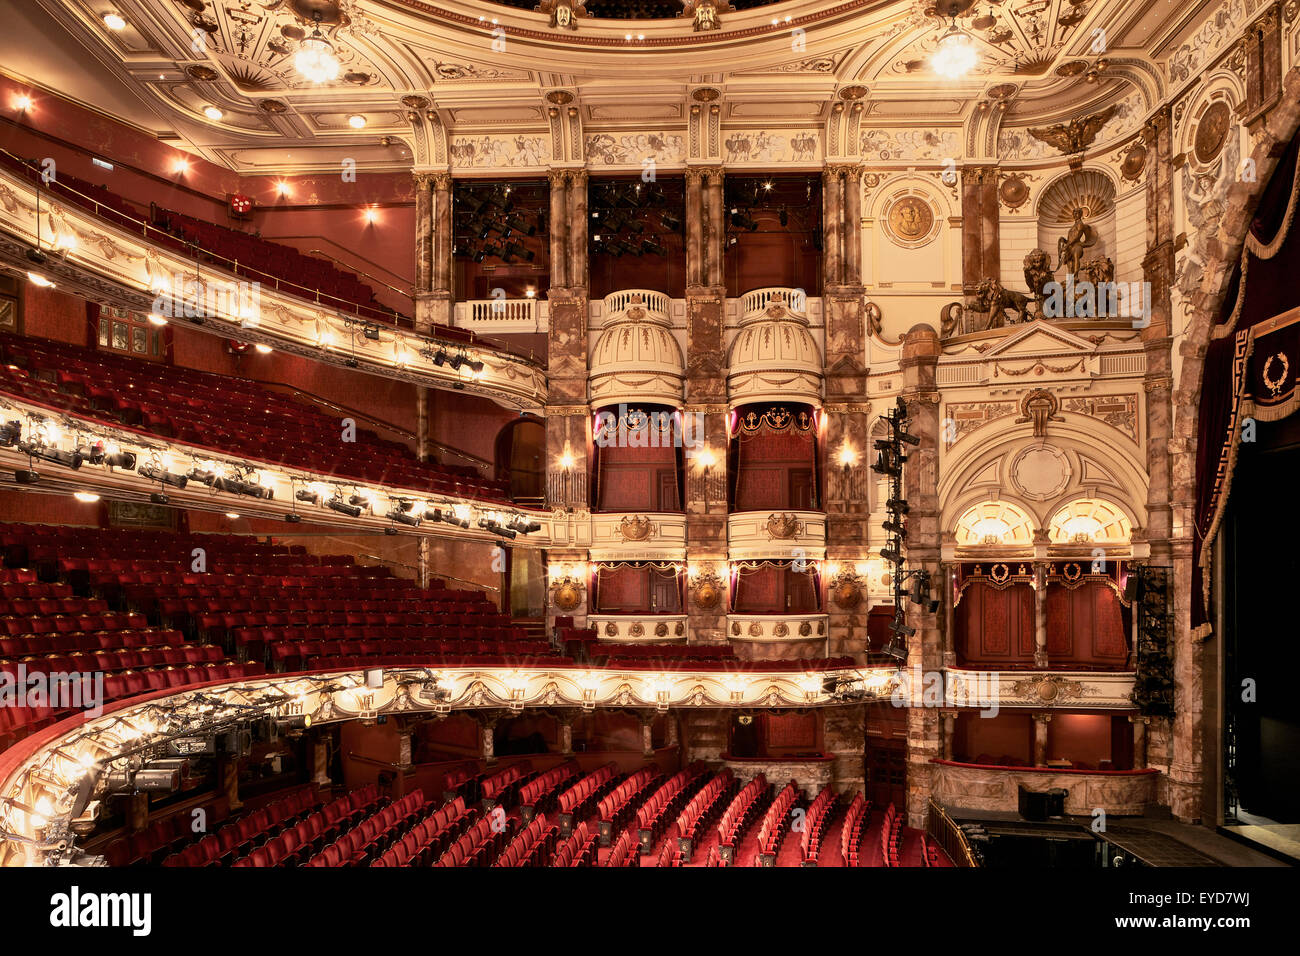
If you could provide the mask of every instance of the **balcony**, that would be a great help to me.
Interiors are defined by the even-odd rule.
[[[1060,788],[1066,791],[1065,814],[1091,817],[1098,808],[1112,815],[1141,815],[1148,805],[1156,802],[1159,771],[1150,769],[1127,771],[1089,771],[1023,767],[1013,768],[934,760],[932,799],[945,806],[967,810],[1018,812],[1019,787],[1038,792]]]
[[[742,296],[740,305],[742,318],[756,317],[763,314],[774,300],[782,302],[790,312],[803,317],[807,317],[808,299],[805,290],[787,287],[764,287],[747,292]]]
[[[637,289],[617,291],[604,297],[602,308],[602,316],[606,320],[634,305],[642,305],[651,316],[667,321],[670,317],[671,299],[665,294],[651,290]]]
[[[734,641],[765,642],[826,641],[828,633],[828,614],[817,613],[758,614],[731,613],[727,615],[729,638]]]
[[[471,331],[478,335],[521,333],[539,333],[548,331],[548,305],[545,301],[532,297],[510,299],[500,298],[466,300],[455,304],[454,311],[454,326]]]
[[[587,628],[596,628],[598,641],[625,643],[669,643],[684,642],[687,637],[687,616],[683,614],[660,615],[656,614],[624,614],[590,613],[587,618]]]
[[[785,512],[741,512],[728,515],[728,544],[730,557],[734,560],[766,559],[819,560],[825,557],[826,535],[826,516],[823,512],[805,511]]]
[[[648,513],[642,514],[616,513],[612,514],[595,514],[591,516],[590,557],[592,561],[679,560],[686,545],[686,515],[679,513]]]

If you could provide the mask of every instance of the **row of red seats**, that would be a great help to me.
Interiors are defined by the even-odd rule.
[[[48,634],[67,634],[77,632],[142,630],[150,627],[147,619],[143,614],[106,612],[91,614],[70,614],[6,616],[0,619],[0,626],[5,634],[12,636],[27,634],[35,635]]]
[[[513,785],[521,785],[523,780],[531,774],[532,768],[530,761],[524,760],[501,768],[483,778],[480,787],[482,799],[501,804],[507,803],[507,792],[517,792],[518,787]]]
[[[533,811],[550,810],[560,789],[580,773],[579,767],[575,761],[571,760],[542,773],[527,783],[520,789],[519,802],[525,814]]]
[[[605,789],[615,777],[616,765],[611,762],[580,778],[573,786],[561,793],[558,802],[560,811],[565,814],[580,815],[582,809]]]
[[[573,867],[592,866],[598,854],[597,834],[590,831],[585,821],[577,825],[569,836],[560,842],[549,864],[553,867]]]
[[[738,836],[742,834],[752,820],[758,808],[762,807],[762,798],[768,793],[768,785],[764,775],[760,772],[746,784],[736,795],[724,811],[718,824],[719,844],[731,847],[736,845]]]
[[[154,820],[144,829],[134,833],[120,835],[101,848],[107,864],[111,867],[122,867],[140,863],[154,864],[174,852],[178,852],[194,840],[196,833],[209,831],[215,825],[225,823],[231,816],[230,799],[224,795],[212,795],[207,800]]]
[[[314,791],[308,788],[275,801],[262,808],[229,821],[222,827],[163,860],[163,867],[195,867],[231,865],[302,819],[315,813],[316,802]]]
[[[665,826],[673,819],[693,793],[703,782],[705,768],[702,763],[696,762],[676,774],[651,794],[637,812],[637,823],[643,839],[648,835],[651,845],[659,839]]]
[[[882,857],[885,866],[897,867],[901,865],[899,854],[901,843],[902,818],[891,801],[883,816],[881,830],[881,843]]]
[[[551,859],[558,839],[559,828],[553,825],[548,826],[544,815],[536,815],[507,846],[494,865],[498,867],[529,867],[542,865],[542,861]]]
[[[641,856],[639,863],[641,867],[669,868],[681,866],[683,862],[678,838],[679,832],[675,826],[670,828],[663,841],[658,852],[651,855]]]
[[[331,827],[318,850],[314,845],[312,854],[302,856],[302,865],[338,867],[355,865],[371,853],[376,855],[383,850],[376,846],[378,836],[389,831],[389,824],[396,822],[395,814],[391,813],[384,819],[380,815],[390,804],[389,798],[380,795],[375,784],[369,784],[348,796],[348,806],[335,809],[332,815],[337,815],[340,810],[350,811],[345,822]],[[386,824],[381,830],[379,825],[381,820]]]
[[[0,662],[0,671],[16,673],[21,665],[27,672],[48,674],[69,673],[88,674],[98,672],[112,672],[170,665],[217,663],[223,659],[222,649],[213,645],[181,645],[139,650],[99,650],[87,653],[53,654],[42,657],[28,657]]]
[[[469,467],[420,461],[411,449],[401,442],[385,440],[369,429],[357,429],[354,442],[341,443],[339,417],[275,393],[251,381],[111,355],[97,350],[51,341],[0,334],[0,390],[78,416],[179,441],[203,450],[222,451],[257,461],[288,465],[323,475],[460,496],[505,500],[505,485]]]
[[[629,867],[636,866],[638,861],[638,854],[636,850],[638,843],[635,831],[629,828],[620,834],[604,864],[607,867]]]
[[[650,788],[656,788],[663,783],[657,764],[651,764],[634,772],[598,801],[597,811],[603,843],[607,844],[609,835],[616,829],[621,829],[626,823],[637,806],[645,797]]]
[[[184,656],[177,658],[166,653],[167,649],[187,646],[182,633],[176,629],[148,628],[123,631],[94,631],[39,635],[17,635],[0,639],[0,657],[15,659],[28,658],[37,655],[75,655],[114,650],[138,650],[142,652],[163,651],[161,655],[151,659],[141,658],[141,666],[155,666],[161,664],[186,663]]]
[[[821,839],[835,805],[836,796],[830,787],[825,787],[817,795],[807,809],[804,820],[804,828],[800,838],[801,857],[805,861],[817,861],[821,848]]]
[[[781,841],[791,820],[791,813],[797,801],[798,792],[792,781],[779,792],[764,816],[758,832],[758,846],[760,854],[774,855],[778,852]]]
[[[517,821],[502,814],[482,816],[454,842],[438,859],[434,866],[447,867],[473,866],[480,867],[490,866],[502,849],[512,838]]]
[[[722,808],[727,798],[734,790],[735,779],[731,769],[727,768],[712,777],[691,799],[683,809],[676,822],[676,828],[682,838],[693,840],[699,830],[706,829],[713,815]]]
[[[29,572],[32,576],[32,581],[7,581],[0,585],[0,596],[6,603],[19,600],[62,599],[73,599],[72,589],[66,584],[42,582],[35,579],[35,571],[31,569],[4,569]]]
[[[459,797],[421,819],[397,839],[377,858],[370,863],[371,867],[395,867],[428,866],[440,855],[451,840],[459,836],[465,826],[473,817],[473,811],[467,811],[463,799]]]
[[[870,804],[860,792],[855,794],[846,812],[840,836],[841,855],[845,866],[854,867],[859,866],[859,849],[864,825],[869,819]]]

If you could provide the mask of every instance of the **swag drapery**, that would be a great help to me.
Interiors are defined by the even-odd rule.
[[[1300,273],[1300,244],[1291,233],[1300,200],[1300,132],[1291,141],[1261,199],[1245,242],[1240,263],[1229,284],[1221,316],[1206,351],[1199,402],[1191,624],[1194,637],[1204,638],[1210,635],[1210,590],[1213,543],[1221,527],[1230,490],[1245,418],[1275,422],[1291,414],[1300,402],[1296,387],[1300,356],[1300,302],[1294,290],[1294,277]]]

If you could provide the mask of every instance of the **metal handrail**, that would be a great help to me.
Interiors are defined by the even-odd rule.
[[[927,819],[927,829],[930,834],[941,846],[956,865],[971,868],[978,868],[980,865],[976,858],[963,830],[955,823],[943,807],[933,799],[930,798]]]
[[[390,284],[368,272],[352,265],[323,250],[317,249],[311,249],[305,254],[312,255],[320,255],[352,271],[356,274],[361,275],[390,290],[409,299],[413,294],[409,291],[404,291]]]

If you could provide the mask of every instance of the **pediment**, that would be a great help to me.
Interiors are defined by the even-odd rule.
[[[1044,320],[1039,319],[1025,325],[1003,339],[983,355],[985,359],[1002,359],[1049,355],[1074,354],[1091,354],[1097,351],[1097,344],[1070,331],[1056,326]]]

